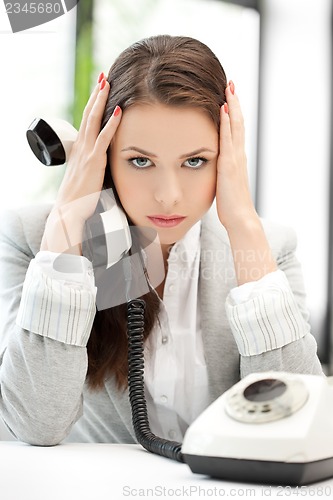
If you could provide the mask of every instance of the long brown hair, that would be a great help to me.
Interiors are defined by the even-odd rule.
[[[138,41],[123,51],[111,66],[108,77],[111,87],[102,122],[102,129],[118,104],[124,112],[130,106],[140,103],[158,103],[180,107],[184,106],[200,108],[209,114],[219,132],[220,116],[220,107],[225,101],[226,75],[217,57],[205,44],[193,38],[181,36],[157,35]],[[101,388],[106,378],[113,376],[119,389],[125,389],[127,385],[128,364],[127,359],[127,304],[120,305],[99,311],[97,310],[88,344],[88,371],[87,378],[89,386],[94,389]],[[159,306],[159,299],[153,290],[140,297],[146,301],[144,338],[147,338],[158,318]],[[111,166],[107,165],[103,188],[112,188],[119,204],[121,206],[111,175]]]

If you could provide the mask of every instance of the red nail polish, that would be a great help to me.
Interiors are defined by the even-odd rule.
[[[224,103],[223,108],[226,114],[227,113],[228,115],[229,111],[228,108],[228,104],[226,103]]]
[[[115,117],[119,115],[121,108],[117,105],[114,110],[113,115],[114,117],[115,115]]]
[[[229,85],[231,93],[234,95],[235,91],[235,86],[233,82],[233,81],[230,80]]]
[[[100,83],[100,90],[104,90],[102,89],[104,88],[106,84],[106,80],[104,76]]]
[[[98,78],[98,83],[101,83],[102,79],[105,77],[103,72],[101,72]]]

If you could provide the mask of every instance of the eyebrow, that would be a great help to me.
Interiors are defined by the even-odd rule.
[[[158,156],[153,153],[144,150],[138,147],[134,146],[130,146],[121,150],[122,152],[131,150],[136,151],[142,154],[155,158]],[[179,159],[181,159],[192,156],[196,155],[205,151],[211,152],[217,154],[217,152],[205,147],[203,147],[199,149],[194,151],[180,156]]]

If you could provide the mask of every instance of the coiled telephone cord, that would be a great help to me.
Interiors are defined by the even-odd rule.
[[[158,437],[152,433],[150,429],[147,408],[144,391],[144,323],[145,301],[141,299],[135,299],[127,301],[127,310],[128,358],[128,362],[129,370],[128,375],[129,395],[132,413],[132,419],[136,437],[138,441],[146,450],[180,462],[184,462],[183,454],[181,452],[181,443],[171,441]]]

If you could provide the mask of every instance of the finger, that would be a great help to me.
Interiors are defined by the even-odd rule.
[[[116,131],[118,127],[121,120],[122,115],[122,111],[120,107],[116,106],[111,116],[105,126],[100,133],[98,137],[96,142],[95,149],[96,153],[101,153],[105,154]]]
[[[101,123],[109,93],[110,89],[110,84],[105,80],[104,86],[98,90],[98,94],[94,103],[88,116],[85,133],[85,142],[87,147],[93,149],[101,128]]]
[[[86,105],[83,112],[78,137],[84,137],[85,134],[88,117],[95,102],[99,92],[100,86],[100,84],[97,84],[92,92]]]
[[[239,151],[244,148],[245,135],[244,120],[239,101],[238,97],[234,91],[234,85],[231,81],[225,91],[226,98],[228,103],[231,132],[232,139],[235,149]]]
[[[233,153],[233,147],[229,115],[228,110],[228,106],[226,102],[220,109],[220,155],[223,157],[227,157]]]

